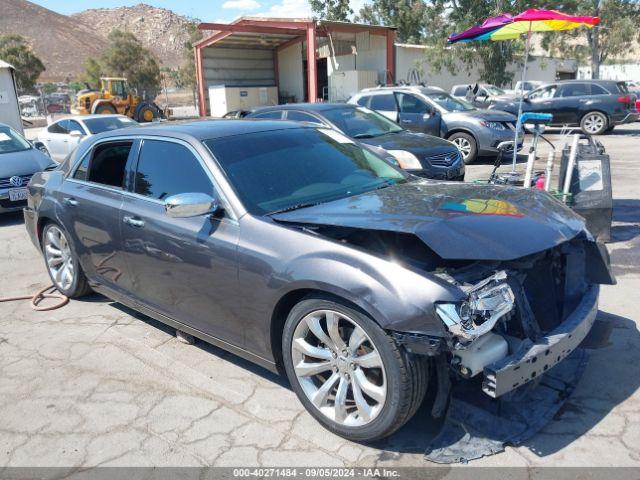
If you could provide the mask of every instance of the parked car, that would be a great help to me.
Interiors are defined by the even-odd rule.
[[[229,119],[239,119],[243,118],[252,112],[251,111],[251,110],[242,109],[240,110],[235,110],[227,112],[222,118]]]
[[[334,129],[357,141],[383,149],[394,157],[399,166],[413,174],[433,179],[464,180],[464,163],[458,149],[453,143],[434,136],[405,130],[382,115],[366,108],[355,105],[339,103],[301,103],[259,108],[245,118],[264,118],[290,120],[307,122]]]
[[[410,130],[442,137],[453,142],[460,150],[466,164],[473,162],[480,156],[496,156],[498,144],[507,141],[514,142],[516,117],[512,114],[495,110],[481,110],[462,99],[455,98],[439,89],[412,86],[410,87],[381,87],[363,90],[349,99],[348,103],[365,106],[382,114]],[[518,149],[522,148],[523,136],[518,139]]]
[[[48,155],[57,162],[61,162],[70,152],[74,150],[80,141],[86,138],[96,134],[137,124],[138,123],[124,115],[94,114],[95,115],[76,116],[63,118],[52,123],[45,129],[44,129],[37,135],[38,148]]]
[[[597,314],[599,284],[613,282],[605,249],[586,232],[583,218],[544,192],[514,187],[429,181],[408,175],[336,131],[295,122],[218,120],[108,131],[87,140],[55,170],[34,175],[29,185],[29,201],[24,213],[28,235],[42,253],[52,282],[66,296],[78,298],[92,289],[175,328],[219,346],[274,371],[284,370],[296,395],[312,415],[329,430],[350,440],[369,441],[387,436],[407,422],[419,408],[429,384],[447,401],[449,380],[480,390],[497,398],[540,376],[570,354],[589,332]],[[436,370],[442,381],[429,382]]]
[[[567,80],[549,84],[532,91],[524,97],[523,112],[533,112],[548,113],[553,115],[552,126],[579,126],[585,134],[599,135],[612,130],[618,125],[637,121],[639,117],[635,106],[636,96],[628,92],[625,82],[609,80]],[[492,107],[517,114],[518,108],[518,100],[498,102]]]
[[[514,95],[509,93],[495,85],[482,83],[484,84],[468,84],[454,85],[451,90],[451,95],[457,98],[461,98],[466,100],[479,108],[487,108],[499,100],[505,100],[513,98]]]
[[[50,158],[40,152],[22,136],[7,125],[0,123],[0,214],[20,210],[26,205],[27,193],[26,186],[34,173],[55,166]]]

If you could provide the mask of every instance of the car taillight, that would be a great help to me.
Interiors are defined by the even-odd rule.
[[[622,96],[618,97],[617,101],[620,103],[627,104],[631,103],[631,99],[630,96],[626,95],[624,96]]]

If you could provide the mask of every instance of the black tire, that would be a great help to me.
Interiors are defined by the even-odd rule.
[[[448,137],[448,140],[456,144],[460,150],[465,164],[470,164],[474,162],[477,158],[477,143],[474,137],[468,133],[462,132],[457,132]]]
[[[148,104],[143,104],[136,109],[135,119],[140,123],[150,122],[160,117],[160,111],[155,105],[146,103]]]
[[[105,104],[98,105],[95,110],[95,114],[115,114],[117,113],[116,109],[112,105],[108,103],[103,103]]]
[[[606,133],[610,133],[610,132],[614,131],[615,127],[615,125],[612,125],[607,128]]]
[[[44,227],[42,235],[42,248],[45,261],[45,265],[50,278],[53,284],[61,293],[70,298],[79,298],[92,292],[85,275],[79,262],[69,235],[61,225],[53,222],[49,222]],[[46,239],[49,232],[54,227],[63,233],[69,245],[74,268],[74,273],[73,280],[67,288],[62,287],[54,277],[47,263],[47,254],[45,250],[46,246]]]
[[[605,133],[609,127],[609,121],[607,117],[604,113],[597,111],[589,112],[583,116],[580,123],[580,127],[583,133],[591,135],[600,135]]]
[[[428,361],[426,357],[412,355],[400,346],[366,314],[350,306],[344,301],[328,295],[315,294],[306,297],[291,310],[285,323],[282,340],[283,361],[286,373],[293,389],[309,413],[328,430],[351,441],[374,441],[388,436],[404,425],[416,412],[424,399],[429,379]],[[346,426],[336,422],[326,416],[309,400],[300,383],[294,369],[292,354],[292,344],[296,328],[306,315],[319,310],[332,310],[346,316],[361,328],[369,338],[382,359],[387,385],[386,398],[378,414],[366,424],[357,426]]]

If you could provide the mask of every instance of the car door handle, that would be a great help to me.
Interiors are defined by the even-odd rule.
[[[64,204],[69,206],[74,207],[78,205],[78,201],[74,198],[70,197],[66,197],[62,200]]]
[[[403,119],[402,118],[401,123],[406,123],[408,124],[413,123],[411,120]]]
[[[123,219],[124,223],[125,223],[133,227],[140,228],[144,227],[145,223],[142,219],[136,218],[138,217],[125,216]]]

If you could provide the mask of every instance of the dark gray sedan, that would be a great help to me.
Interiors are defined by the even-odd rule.
[[[26,205],[27,193],[27,184],[34,173],[55,166],[50,158],[35,148],[25,139],[7,125],[0,123],[0,214],[20,210]]]
[[[245,118],[282,119],[305,122],[332,128],[362,143],[382,149],[390,154],[398,165],[410,173],[427,178],[464,181],[465,168],[460,151],[453,143],[435,136],[405,130],[382,115],[367,108],[355,105],[339,103],[300,103],[258,108],[249,114]]]
[[[372,440],[387,436],[413,417],[430,385],[442,389],[435,395],[446,403],[449,381],[483,380],[468,385],[496,398],[540,376],[570,353],[590,330],[596,315],[599,283],[613,283],[606,254],[585,230],[583,219],[545,193],[517,188],[415,179],[336,131],[289,122],[222,120],[114,131],[89,138],[58,168],[32,177],[25,217],[29,237],[43,254],[50,277],[61,293],[79,298],[92,289],[189,334],[233,352],[274,371],[285,371],[296,394],[312,415],[329,430],[352,440]],[[437,373],[441,381],[429,381]]]

